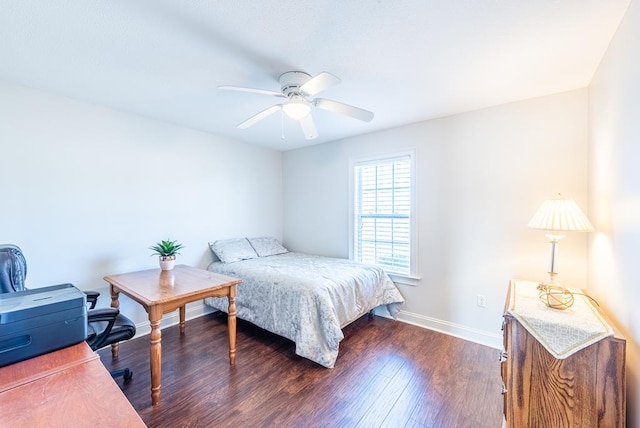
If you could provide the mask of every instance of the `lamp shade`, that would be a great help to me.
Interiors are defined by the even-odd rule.
[[[562,199],[559,193],[557,198],[544,201],[531,219],[527,226],[530,228],[554,231],[576,231],[589,232],[594,230],[593,226],[574,200],[570,199]]]

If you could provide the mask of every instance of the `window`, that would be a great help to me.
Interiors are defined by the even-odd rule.
[[[353,162],[353,258],[358,261],[383,267],[388,273],[408,277],[415,276],[415,255],[413,250],[414,234],[413,220],[414,216],[413,187],[413,154],[403,154],[395,156]]]

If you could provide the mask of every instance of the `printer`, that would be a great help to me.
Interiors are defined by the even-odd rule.
[[[63,348],[84,341],[87,336],[87,318],[86,295],[72,284],[62,284],[16,292],[0,294],[0,367]]]

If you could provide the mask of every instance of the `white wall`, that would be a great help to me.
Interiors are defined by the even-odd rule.
[[[16,243],[24,250],[28,264],[27,285],[32,288],[69,281],[82,289],[101,289],[108,285],[101,279],[107,274],[158,267],[157,257],[151,257],[148,247],[163,238],[177,239],[186,246],[177,262],[206,267],[211,258],[207,243],[212,240],[237,236],[260,235],[282,236],[282,154],[278,152],[143,118],[6,83],[0,81],[0,128],[2,203],[0,214],[0,243]],[[122,310],[139,322],[146,320],[146,313],[122,296]],[[100,306],[109,306],[108,288],[102,290]],[[188,310],[193,314],[201,304],[197,303]]]
[[[628,426],[640,427],[640,266],[638,262],[640,250],[640,18],[640,4],[635,0],[631,4],[590,86],[589,149],[589,189],[590,215],[597,232],[591,238],[589,256],[589,290],[619,323],[627,337],[628,417]]]
[[[429,121],[327,144],[284,152],[284,242],[290,249],[333,256],[348,257],[349,158],[376,153],[386,153],[416,147],[419,239],[419,271],[422,278],[417,286],[399,285],[407,302],[399,318],[494,346],[501,346],[501,318],[508,281],[512,278],[544,280],[548,269],[549,247],[543,232],[529,229],[525,226],[542,201],[554,197],[557,192],[573,198],[587,210],[587,90],[583,89]],[[569,235],[561,244],[557,261],[560,278],[567,286],[586,286],[587,235]],[[479,293],[487,297],[487,308],[478,308],[476,297]]]

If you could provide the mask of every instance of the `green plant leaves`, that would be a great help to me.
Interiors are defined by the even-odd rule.
[[[158,243],[148,248],[154,251],[151,255],[166,256],[171,256],[176,255],[181,253],[177,252],[184,247],[183,245],[178,243],[177,240],[172,240],[168,239],[166,240],[162,240]]]

